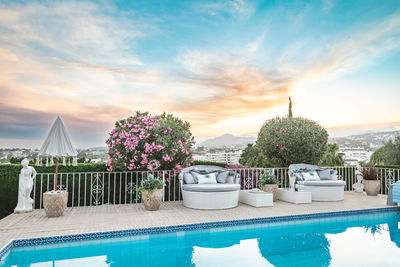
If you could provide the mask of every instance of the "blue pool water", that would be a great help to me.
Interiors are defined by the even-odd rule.
[[[23,247],[14,247],[0,264],[2,266],[153,266],[309,266],[400,266],[400,214],[396,212],[386,212],[369,214],[345,216],[334,216],[327,218],[300,220],[274,223],[254,224],[158,234],[140,235],[118,238]]]

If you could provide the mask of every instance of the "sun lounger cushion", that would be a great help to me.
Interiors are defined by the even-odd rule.
[[[219,172],[219,174],[217,176],[217,182],[220,183],[226,183],[227,178],[229,175],[229,171],[222,171],[224,172]]]
[[[324,170],[319,170],[317,171],[320,178],[320,180],[331,180],[331,170],[329,169],[322,169]]]
[[[198,184],[217,184],[216,175],[216,173],[210,173],[206,174],[198,174],[197,176],[197,180]]]
[[[195,178],[193,179],[197,182],[195,183],[198,183],[198,176],[201,175],[213,173],[215,173],[216,176],[216,172],[210,172],[212,171],[207,172],[203,170],[197,170],[195,171],[190,171],[190,174]]]
[[[183,186],[183,190],[197,192],[221,192],[232,191],[236,191],[240,190],[240,184],[184,184]]]
[[[197,183],[197,181],[190,172],[186,172],[188,173],[185,173],[184,172],[183,177],[185,184],[193,184]]]
[[[337,181],[331,180],[320,180],[316,181],[298,181],[299,186],[300,185],[309,186],[324,186],[328,187],[333,186],[345,186],[345,182],[340,180],[335,180]]]
[[[320,180],[319,176],[318,175],[317,171],[309,171],[307,172],[302,172],[302,174],[304,181],[311,181]]]
[[[393,189],[392,193],[393,197],[393,202],[398,203],[400,203],[400,181],[398,181],[393,185]]]

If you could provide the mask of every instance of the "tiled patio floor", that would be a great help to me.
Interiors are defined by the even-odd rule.
[[[339,211],[380,208],[386,208],[386,196],[369,197],[364,194],[359,194],[351,192],[345,192],[345,201],[335,202],[314,202],[310,204],[297,205],[279,201],[275,202],[273,207],[256,208],[243,204],[234,209],[209,211],[205,210],[194,210],[183,207],[182,202],[169,202],[163,203],[160,210],[155,212],[145,211],[143,204],[111,205],[92,207],[68,208],[64,216],[56,218],[47,218],[43,210],[36,210],[32,212],[23,214],[13,214],[0,220],[0,248],[7,244],[10,240],[15,239],[50,236],[119,230],[195,223],[233,220],[304,214]]]

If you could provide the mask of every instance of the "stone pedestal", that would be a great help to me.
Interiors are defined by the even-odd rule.
[[[68,192],[66,191],[56,191],[54,192],[47,192],[43,193],[43,205],[45,212],[48,217],[57,217],[62,216],[67,206],[68,200]]]

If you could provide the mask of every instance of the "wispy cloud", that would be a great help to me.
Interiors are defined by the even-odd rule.
[[[131,18],[120,16],[116,19],[113,15],[117,11],[104,2],[100,5],[83,1],[69,2],[32,2],[26,5],[17,3],[0,3],[0,26],[2,30],[1,40],[3,45],[9,43],[10,49],[28,53],[33,49],[43,55],[53,54],[66,60],[82,60],[100,64],[117,65],[142,65],[140,59],[132,53],[129,43],[140,37],[144,36],[143,30]]]
[[[322,3],[322,10],[326,12],[332,9],[332,7],[333,9],[335,5],[335,1],[333,0],[323,0]]]
[[[282,105],[287,98],[291,78],[282,76],[276,73],[268,73],[248,62],[242,55],[228,54],[210,54],[194,51],[196,52],[188,52],[181,56],[178,60],[190,70],[186,77],[186,82],[193,85],[205,88],[211,91],[202,97],[198,97],[191,102],[178,106],[176,109],[182,112],[189,113],[191,118],[194,117],[194,121],[201,124],[204,124],[235,117],[245,116],[258,110],[265,110],[278,105]]]
[[[191,122],[195,133],[215,135],[213,125],[238,118],[244,120],[256,114],[266,114],[270,111],[285,104],[295,85],[302,81],[335,76],[354,71],[379,60],[400,48],[400,13],[396,12],[371,20],[369,24],[356,22],[334,34],[327,32],[292,37],[291,32],[275,31],[275,16],[258,19],[254,2],[234,0],[192,4],[177,18],[167,12],[159,17],[164,33],[153,24],[155,20],[146,21],[137,16],[138,12],[122,10],[107,2],[98,3],[84,1],[58,2],[0,2],[0,9],[0,120],[0,138],[5,138],[42,135],[46,126],[58,114],[63,116],[73,132],[79,132],[80,128],[93,135],[104,136],[115,120],[123,118],[138,110],[146,110],[155,113],[165,111],[174,113]],[[293,19],[308,23],[305,18],[315,10],[307,5],[299,12],[288,12],[279,7],[279,19],[294,15]],[[207,22],[217,20],[220,29],[210,38],[207,33],[212,30],[209,23],[197,24],[204,20],[208,13]],[[249,27],[253,19],[258,27]],[[260,125],[256,124],[251,131],[256,132]],[[193,18],[184,12],[193,12]],[[272,14],[275,10],[271,7],[268,14]],[[228,16],[231,20],[218,20]],[[328,9],[334,7],[326,3]],[[321,4],[316,6],[321,12]]]
[[[249,55],[257,51],[265,38],[265,31],[255,41],[251,42],[240,51],[236,50],[216,53],[211,53],[207,51],[187,51],[179,56],[177,60],[186,67],[188,71],[185,75],[187,83],[207,89],[207,94],[180,105],[176,109],[182,112],[187,113],[199,124],[214,123],[221,120],[237,117],[247,116],[252,113],[264,111],[285,103],[293,85],[305,79],[312,79],[354,71],[372,61],[383,53],[399,48],[400,42],[400,18],[399,14],[394,14],[380,22],[365,26],[348,33],[348,36],[329,46],[307,52],[304,59],[299,62],[297,57],[284,61],[273,58],[265,58],[261,60],[255,60]],[[279,58],[284,54],[289,55],[294,53],[301,54],[308,43],[302,43],[297,46],[288,45],[282,48]]]
[[[247,49],[249,53],[254,53],[258,51],[261,45],[265,40],[266,35],[267,31],[266,30],[260,34],[256,39],[255,41],[251,42],[247,45]]]
[[[195,7],[196,11],[198,12],[207,14],[211,16],[216,16],[228,14],[233,17],[248,18],[255,12],[254,2],[249,1],[245,0],[224,0],[222,1],[204,2],[200,4],[196,4]]]
[[[375,21],[369,24],[354,28],[345,33],[344,37],[318,51],[314,51],[314,55],[311,62],[314,66],[305,72],[306,76],[325,75],[332,75],[340,73],[353,72],[366,65],[373,64],[375,60],[389,52],[396,50],[400,48],[400,12],[397,12],[377,22]]]

